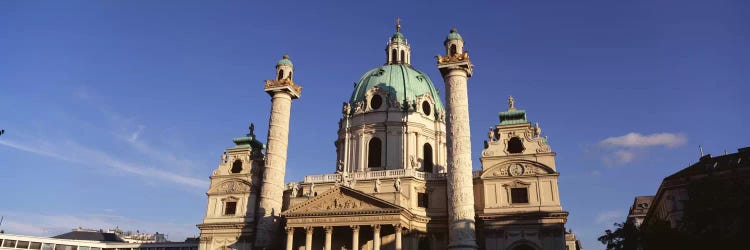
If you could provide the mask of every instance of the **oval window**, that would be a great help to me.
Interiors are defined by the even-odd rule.
[[[431,110],[430,103],[426,101],[425,100],[422,104],[422,108],[423,112],[425,115],[429,115],[431,114]]]
[[[372,109],[379,109],[381,106],[383,101],[381,96],[379,95],[375,95],[371,98],[370,103],[371,110]]]

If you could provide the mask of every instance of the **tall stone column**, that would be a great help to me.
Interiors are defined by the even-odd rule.
[[[286,245],[286,250],[292,250],[293,248],[293,242],[294,228],[292,227],[287,227],[286,230],[287,234]]]
[[[399,225],[394,225],[395,235],[395,249],[398,250],[402,250],[402,227]]]
[[[269,120],[268,140],[267,144],[266,159],[260,195],[260,202],[257,212],[259,217],[255,242],[255,247],[262,249],[279,249],[278,243],[283,241],[279,240],[280,226],[279,214],[281,213],[284,188],[284,182],[289,132],[290,115],[292,99],[298,99],[301,93],[301,88],[292,81],[292,71],[291,62],[286,55],[276,66],[279,77],[275,80],[266,80],[265,91],[272,97],[271,112]]]
[[[332,240],[332,235],[333,227],[329,226],[325,226],[327,227],[324,227],[325,233],[325,245],[324,249],[327,250],[331,250]]]
[[[381,226],[379,225],[374,225],[372,226],[373,230],[373,250],[380,250],[381,243],[380,232]]]
[[[357,225],[353,225],[355,226],[351,226],[352,230],[352,249],[357,250],[359,250],[359,235],[360,227]]]
[[[445,41],[446,49],[446,56],[438,56],[438,66],[445,83],[447,108],[447,121],[446,125],[447,131],[448,151],[447,184],[449,223],[449,249],[478,249],[475,237],[475,219],[473,185],[468,98],[467,88],[468,80],[472,73],[472,66],[467,53],[462,51],[463,41],[454,28]]]
[[[312,241],[314,229],[314,227],[306,227],[306,232],[305,249],[307,250],[311,250],[312,248]]]

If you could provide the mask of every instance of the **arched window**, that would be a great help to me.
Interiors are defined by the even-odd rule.
[[[519,137],[513,137],[511,138],[510,138],[507,144],[507,151],[514,154],[517,153],[522,153],[525,149],[523,145],[523,143]]]
[[[397,51],[396,49],[392,49],[391,62],[394,63],[397,61]]]
[[[284,72],[283,70],[279,70],[278,75],[278,76],[277,80],[281,80],[283,78]]]
[[[375,137],[371,139],[370,140],[368,144],[368,167],[370,168],[374,168],[381,167],[381,161],[382,143],[380,139]]]
[[[430,174],[433,170],[433,154],[431,145],[427,143],[425,143],[423,147],[423,159],[424,169],[423,167],[424,172],[429,172]]]
[[[232,173],[240,173],[242,169],[242,161],[240,160],[235,160],[232,165],[231,172]]]
[[[450,47],[450,55],[454,55],[457,54],[457,48],[455,44],[452,44]]]
[[[400,60],[401,62],[405,62],[405,51],[402,50],[400,56],[401,54]]]

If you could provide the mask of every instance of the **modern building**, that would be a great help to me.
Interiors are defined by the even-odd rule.
[[[444,102],[430,77],[411,64],[411,45],[401,32],[399,24],[385,47],[384,65],[366,71],[357,82],[350,97],[343,103],[335,143],[337,161],[329,173],[307,176],[299,182],[284,183],[292,100],[300,97],[302,88],[294,80],[294,65],[287,55],[276,64],[274,79],[265,81],[265,90],[272,99],[267,145],[257,140],[252,124],[248,135],[233,139],[235,146],[226,150],[211,177],[206,215],[200,225],[200,249],[417,249],[566,249],[566,240],[574,236],[566,236],[565,225],[568,214],[561,206],[558,185],[559,174],[552,149],[538,124],[529,121],[525,110],[518,109],[512,96],[508,100],[508,106],[499,113],[499,122],[481,135],[487,137],[480,158],[481,169],[473,171],[467,88],[473,69],[463,38],[454,28],[443,42],[446,54],[437,56],[437,68],[442,75],[446,90]]]
[[[139,243],[131,243],[125,242],[114,233],[94,231],[93,232],[75,231],[53,237],[45,237],[29,236],[9,234],[0,234],[0,249],[15,250],[21,249],[40,250],[198,250],[198,243],[182,242]]]
[[[665,178],[659,187],[647,213],[643,220],[643,224],[646,225],[656,220],[666,221],[670,224],[672,228],[677,228],[683,220],[683,214],[685,210],[685,202],[690,199],[689,192],[689,188],[691,184],[699,182],[709,177],[722,182],[727,183],[734,181],[738,181],[746,183],[750,178],[750,147],[739,148],[737,153],[727,154],[721,156],[713,157],[709,154],[701,156],[697,163],[691,165]],[[722,213],[721,208],[715,207],[705,207],[713,213]],[[725,194],[716,194],[720,197],[727,197]],[[723,202],[741,202],[739,201],[726,201],[727,198]],[[742,189],[747,195],[750,191]]]
[[[655,196],[636,196],[634,201],[630,208],[628,213],[627,220],[633,223],[636,227],[640,226],[647,214],[649,208]]]

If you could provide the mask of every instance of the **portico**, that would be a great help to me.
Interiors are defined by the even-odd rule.
[[[402,250],[405,239],[404,234],[409,228],[409,222],[413,216],[409,211],[388,202],[344,186],[334,186],[329,190],[290,209],[282,214],[286,219],[286,249],[322,249],[326,250],[337,249],[386,249],[393,249]]]

